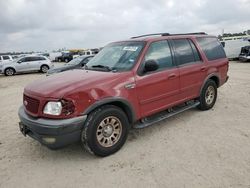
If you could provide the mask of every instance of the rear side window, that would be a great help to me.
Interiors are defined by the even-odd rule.
[[[203,38],[197,38],[198,43],[202,49],[206,56],[208,60],[214,60],[222,58],[226,58],[226,55],[222,45],[218,40],[217,38],[201,37]]]
[[[187,64],[188,63],[192,63],[196,61],[200,60],[199,57],[197,50],[194,45],[187,39],[175,39],[174,41],[173,39],[173,44],[175,51],[176,57],[179,65]],[[191,43],[193,46],[192,48]]]
[[[37,62],[38,61],[40,61],[47,60],[43,57],[36,57]]]
[[[158,63],[159,67],[159,69],[163,69],[168,67],[172,67],[173,66],[172,57],[169,45],[167,41],[159,41],[157,42],[153,42],[150,46],[145,56],[145,63],[148,60],[154,60]]]

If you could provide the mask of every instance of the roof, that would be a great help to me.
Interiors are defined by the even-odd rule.
[[[214,36],[208,35],[204,32],[199,32],[195,33],[190,33],[176,34],[162,33],[150,34],[144,35],[133,37],[130,39],[125,41],[143,41],[147,42],[160,40],[165,39],[169,39],[184,38],[188,38],[205,37],[216,37]]]

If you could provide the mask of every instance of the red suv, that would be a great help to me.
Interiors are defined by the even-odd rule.
[[[204,110],[208,110],[214,106],[217,96],[217,89],[227,81],[228,63],[224,50],[217,38],[203,33],[175,34],[162,33],[134,37],[129,40],[111,43],[105,47],[81,70],[71,70],[51,76],[35,82],[25,87],[23,97],[23,104],[19,110],[20,124],[21,133],[26,134],[52,149],[59,148],[78,141],[90,152],[100,156],[107,156],[119,150],[125,142],[130,128],[142,128],[169,117],[194,107]]]

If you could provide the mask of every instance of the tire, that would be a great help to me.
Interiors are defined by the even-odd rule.
[[[58,62],[61,62],[61,59],[58,59]]]
[[[199,98],[200,104],[198,107],[199,109],[203,111],[211,109],[214,105],[216,101],[217,97],[217,86],[215,82],[213,80],[209,79],[205,84],[202,89],[201,94]]]
[[[81,134],[81,142],[85,149],[92,154],[103,157],[110,155],[118,151],[124,144],[127,138],[129,130],[129,122],[127,117],[125,113],[118,107],[111,105],[105,105],[95,110],[89,114]]]
[[[70,61],[67,59],[65,59],[65,62],[68,63]]]
[[[42,65],[40,69],[41,72],[43,73],[47,73],[47,72],[49,69],[50,68],[46,65]]]
[[[6,68],[4,72],[5,76],[13,76],[15,73],[15,69],[11,68]]]

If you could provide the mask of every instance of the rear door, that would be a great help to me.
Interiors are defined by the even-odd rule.
[[[33,70],[40,70],[41,66],[42,65],[45,60],[46,62],[46,58],[44,57],[34,56],[36,57],[32,57],[32,60],[30,64],[31,64],[32,71]]]
[[[171,41],[174,50],[175,56],[176,61],[178,65],[180,74],[180,95],[183,101],[185,101],[189,99],[192,99],[199,96],[200,89],[206,76],[206,72],[207,68],[205,63],[201,60],[201,56],[198,51],[196,47],[191,39],[175,39]]]
[[[152,42],[147,51],[142,64],[140,68],[139,75],[136,76],[136,88],[138,99],[140,106],[142,116],[148,116],[167,108],[175,103],[179,100],[179,70],[175,65],[173,61],[172,54],[168,41],[166,40],[162,41]],[[145,62],[149,60],[155,60],[159,66],[158,70],[151,72],[143,73]]]

